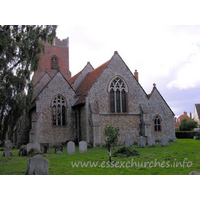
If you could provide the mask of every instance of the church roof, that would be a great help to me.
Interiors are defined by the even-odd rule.
[[[68,80],[68,81],[71,85],[81,73],[83,71],[81,71],[69,79]]]
[[[87,94],[87,93],[92,86],[103,71],[107,65],[110,61],[110,60],[106,62],[97,68],[87,74],[87,75],[80,85],[76,90],[76,94],[79,95],[80,95],[78,99],[74,105],[75,106],[77,105],[85,102],[85,97]]]

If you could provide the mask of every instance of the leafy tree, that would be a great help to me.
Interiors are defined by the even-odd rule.
[[[183,118],[181,121],[180,125],[179,123],[179,130],[182,131],[189,131],[193,130],[193,129],[198,127],[198,123],[196,121],[189,119]]]
[[[117,144],[119,135],[119,127],[115,127],[115,129],[111,124],[110,126],[106,126],[104,130],[105,134],[105,142],[107,149],[108,147],[109,155],[109,159],[111,163],[111,146],[115,146]]]
[[[52,44],[54,38],[56,34],[57,26],[53,26],[49,25],[45,26],[31,25],[7,25],[1,26],[0,24],[0,95],[0,139],[3,139],[5,135],[5,131],[9,129],[14,126],[16,121],[23,112],[24,109],[28,109],[30,105],[32,93],[32,87],[33,89],[31,78],[33,72],[37,70],[39,62],[39,54],[43,52],[44,54],[44,46],[42,41],[46,41]]]

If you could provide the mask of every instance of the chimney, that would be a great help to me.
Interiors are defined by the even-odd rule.
[[[190,119],[192,119],[192,113],[190,111]]]
[[[137,81],[139,82],[138,78],[138,74],[137,70],[135,70],[134,75]]]

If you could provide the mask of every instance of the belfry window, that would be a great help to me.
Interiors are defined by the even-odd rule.
[[[123,113],[127,112],[127,87],[125,83],[120,77],[117,77],[113,80],[112,80],[109,86],[110,98],[110,107],[111,113]]]
[[[154,119],[154,131],[161,131],[161,118],[157,115]]]
[[[53,56],[51,59],[51,69],[53,70],[57,70],[58,68],[58,60],[56,56]]]
[[[64,126],[66,123],[66,119],[65,115],[66,116],[65,112],[66,108],[66,102],[63,96],[62,95],[58,95],[55,97],[54,98],[52,102],[53,114],[53,125],[62,126]]]

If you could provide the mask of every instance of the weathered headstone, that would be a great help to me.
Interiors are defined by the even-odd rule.
[[[142,136],[138,137],[138,147],[140,148],[144,148],[146,144],[146,138]]]
[[[11,152],[10,151],[6,149],[3,153],[4,158],[5,157],[8,157],[13,156]]]
[[[49,161],[46,159],[45,159],[43,155],[39,154],[38,154],[36,155],[35,155],[27,160],[26,172],[24,173],[27,175],[48,175],[49,167]]]
[[[134,142],[133,137],[129,135],[128,134],[125,138],[125,146],[133,146]]]
[[[10,140],[6,140],[5,142],[5,146],[7,150],[12,150],[13,146],[12,142]]]
[[[191,171],[193,172],[189,173],[189,175],[200,175],[200,173],[195,171]]]
[[[55,154],[62,154],[63,152],[63,146],[62,145],[58,145],[56,146],[55,147]]]
[[[161,139],[161,146],[168,146],[168,137],[165,135],[163,135]]]
[[[27,156],[27,149],[26,145],[22,145],[20,148],[19,152],[19,156]]]
[[[148,136],[147,139],[147,145],[150,147],[155,147],[155,137],[153,136]]]
[[[43,153],[49,153],[49,143],[40,143],[40,151]]]
[[[28,155],[31,150],[32,149],[37,152],[40,153],[41,153],[40,148],[40,144],[36,142],[34,143],[29,143],[26,145],[27,151],[27,153]]]
[[[70,140],[67,144],[67,150],[68,154],[75,154],[75,143],[71,141]]]
[[[87,152],[87,142],[85,141],[80,141],[79,144],[79,151],[80,153],[84,153]]]

